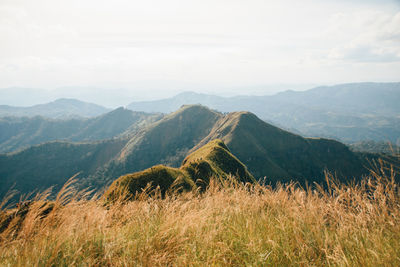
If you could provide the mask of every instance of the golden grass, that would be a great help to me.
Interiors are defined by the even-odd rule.
[[[167,195],[164,199],[157,197],[148,197],[148,192],[139,195],[135,201],[120,201],[110,206],[105,206],[102,198],[88,199],[84,193],[76,193],[69,184],[59,194],[52,210],[46,217],[40,216],[43,204],[32,206],[18,232],[12,224],[0,234],[0,265],[9,266],[241,266],[400,266],[400,195],[392,173],[383,176],[384,170],[377,170],[371,177],[351,186],[335,183],[329,178],[329,186],[324,189],[320,186],[303,189],[294,184],[279,185],[275,188],[258,185],[240,185],[233,178],[222,184],[214,179],[205,193],[191,192]]]

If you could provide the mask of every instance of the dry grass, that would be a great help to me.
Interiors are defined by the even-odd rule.
[[[274,189],[259,185],[239,185],[232,180],[222,184],[212,181],[206,193],[189,192],[182,194],[170,194],[164,199],[157,197],[148,197],[148,192],[137,196],[137,201],[120,201],[111,206],[105,206],[101,199],[87,199],[84,193],[77,193],[67,184],[54,203],[53,209],[45,218],[42,214],[44,198],[32,205],[18,231],[13,223],[0,234],[0,265],[7,266],[205,266],[388,266],[400,266],[400,195],[392,173],[382,174],[386,170],[378,169],[371,177],[351,186],[333,183],[329,178],[329,188],[318,187],[303,189],[293,184],[279,185]]]

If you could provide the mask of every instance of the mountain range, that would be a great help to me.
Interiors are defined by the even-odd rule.
[[[318,138],[306,138],[278,128],[265,122],[250,112],[235,112],[224,114],[200,105],[186,105],[154,122],[147,123],[130,134],[107,140],[85,143],[52,142],[34,146],[18,152],[0,155],[0,193],[1,197],[14,184],[16,189],[24,193],[37,189],[43,189],[53,184],[57,190],[68,178],[79,172],[79,185],[83,187],[91,186],[96,189],[102,188],[120,176],[144,170],[160,163],[173,168],[181,166],[187,156],[213,140],[219,139],[224,143],[232,154],[245,165],[250,173],[257,179],[264,179],[270,183],[294,180],[304,184],[306,180],[321,182],[324,178],[324,171],[333,171],[339,179],[359,178],[368,171],[365,167],[364,154],[351,152],[348,147],[334,140]]]
[[[106,113],[111,110],[102,106],[73,99],[69,99],[63,98],[45,104],[41,104],[28,107],[19,107],[4,105],[0,105],[0,117],[11,116],[24,117],[28,117],[41,116],[49,118],[59,118],[63,119],[67,118],[86,117],[92,117],[100,115]]]
[[[324,137],[337,139],[343,142],[350,143],[368,140],[381,141],[389,141],[395,144],[400,141],[400,91],[400,83],[354,83],[319,87],[304,91],[286,91],[270,96],[249,96],[223,97],[189,92],[183,93],[171,98],[154,101],[136,102],[129,104],[126,108],[137,111],[170,113],[184,104],[201,104],[222,112],[230,112],[240,110],[250,111],[262,119],[280,127],[310,137]]]
[[[152,114],[141,112],[134,112],[123,108],[119,108],[102,115],[86,119],[82,118],[66,119],[62,120],[58,119],[49,119],[41,116],[29,117],[6,117],[0,118],[0,153],[16,151],[26,147],[52,141],[64,141],[83,142],[103,140],[129,134],[146,124],[159,120],[164,115],[160,114]]]
[[[141,102],[133,102],[126,107],[130,110],[149,113],[162,113],[166,114],[174,111],[185,104],[201,104],[222,112],[231,112],[239,110],[244,110],[252,112],[265,121],[282,128],[306,137],[321,137],[332,138],[348,144],[370,141],[381,142],[390,142],[395,145],[400,145],[400,109],[398,104],[400,100],[400,83],[353,83],[318,87],[305,91],[287,91],[269,96],[247,96],[225,97],[187,92],[165,99]],[[28,107],[20,107],[0,106],[0,117],[10,116],[17,117],[25,116],[32,117],[38,115],[48,118],[66,120],[81,117],[85,118],[98,116],[110,111],[109,109],[93,104],[71,99],[60,99],[50,103]],[[25,124],[36,124],[25,119]],[[36,119],[32,119],[38,123]]]

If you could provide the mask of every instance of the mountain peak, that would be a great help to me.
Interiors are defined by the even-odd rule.
[[[173,118],[177,116],[185,116],[196,118],[198,118],[202,116],[208,116],[212,114],[214,115],[212,116],[220,116],[222,115],[218,112],[214,111],[207,107],[199,104],[192,104],[188,105],[183,105],[176,111],[172,113],[167,115],[166,118]]]
[[[234,118],[239,120],[254,119],[259,119],[255,114],[248,111],[239,111],[235,112],[231,112],[227,114],[227,117]]]
[[[61,98],[57,99],[51,102],[56,103],[82,103],[84,102],[77,99],[71,98]]]
[[[245,165],[241,162],[231,153],[229,149],[221,139],[215,139],[188,155],[183,162],[181,168],[190,174],[195,183],[197,179],[208,180],[213,176],[217,178],[226,178],[228,174],[236,175],[239,180],[243,182],[250,182],[255,181],[252,175],[248,171]]]
[[[121,154],[120,160],[129,163],[127,166],[133,166],[126,171],[133,172],[138,170],[147,168],[158,163],[167,163],[173,166],[177,166],[183,159],[188,151],[207,135],[216,122],[223,115],[201,105],[184,105],[179,110],[167,115],[162,119],[144,129],[138,134],[131,138]],[[146,161],[143,156],[136,155],[135,151],[141,151],[147,149],[152,146],[152,150],[146,156]]]

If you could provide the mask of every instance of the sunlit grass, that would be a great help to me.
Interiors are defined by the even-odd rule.
[[[336,183],[329,177],[329,187],[315,186],[304,189],[294,184],[278,185],[273,188],[261,185],[239,184],[232,179],[222,183],[212,180],[207,191],[178,194],[169,193],[163,200],[157,192],[152,192],[154,196],[149,198],[149,192],[138,195],[135,201],[124,201],[123,197],[112,205],[104,205],[104,200],[100,198],[88,199],[87,194],[74,191],[70,184],[64,187],[55,201],[51,202],[52,211],[44,216],[46,193],[30,206],[23,222],[16,217],[0,235],[0,265],[11,266],[69,266],[73,265],[96,266],[280,266],[290,265],[305,266],[400,266],[400,194],[392,172],[378,168],[370,177],[350,186]],[[12,211],[2,210],[1,221],[5,219]]]

